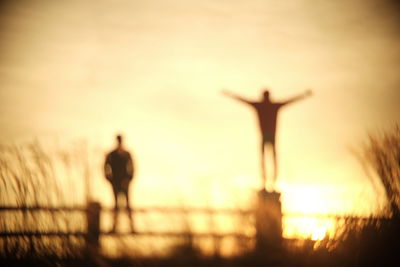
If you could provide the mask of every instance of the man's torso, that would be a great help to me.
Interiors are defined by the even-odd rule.
[[[130,153],[126,151],[121,151],[115,150],[111,152],[110,152],[107,158],[107,163],[110,167],[112,172],[112,182],[114,183],[118,183],[125,179],[130,179],[132,176],[128,168],[131,163],[131,158]]]
[[[278,103],[269,103],[257,102],[259,103],[254,103],[253,106],[257,112],[260,129],[262,133],[264,139],[266,138],[274,140],[276,131],[277,122],[277,118],[279,109],[282,105]]]

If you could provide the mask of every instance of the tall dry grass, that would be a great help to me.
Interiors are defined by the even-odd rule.
[[[34,142],[24,145],[0,146],[0,206],[7,206],[24,208],[29,207],[53,207],[82,205],[84,183],[78,184],[70,177],[78,172],[84,175],[85,166],[81,166],[80,158],[84,155],[77,150],[50,149],[38,142]],[[63,233],[82,231],[86,227],[84,213],[60,210],[56,211],[21,209],[19,210],[1,210],[0,221],[1,232],[5,233],[10,232],[65,232]],[[9,258],[46,257],[61,258],[65,257],[78,256],[83,245],[82,238],[75,236],[38,236],[6,236],[0,238],[0,257]]]
[[[400,125],[396,124],[392,129],[373,134],[369,134],[367,139],[361,146],[357,153],[359,159],[369,176],[372,180],[375,173],[379,179],[380,184],[382,185],[389,205],[388,209],[391,214],[396,217],[400,217]],[[371,180],[376,187],[375,181]]]

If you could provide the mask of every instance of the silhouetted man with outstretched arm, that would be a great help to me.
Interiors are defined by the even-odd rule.
[[[278,111],[283,107],[287,105],[295,102],[311,95],[310,89],[303,94],[292,98],[286,101],[282,102],[271,102],[269,95],[269,91],[265,90],[263,93],[263,98],[258,102],[251,101],[226,91],[223,91],[224,94],[239,101],[243,103],[248,104],[254,108],[257,113],[261,136],[261,168],[262,176],[263,188],[265,188],[266,176],[266,172],[264,160],[265,158],[265,145],[270,144],[272,148],[273,158],[274,171],[273,180],[273,186],[276,180],[278,172],[277,163],[277,156],[275,144],[276,136],[277,121]]]
[[[130,223],[131,230],[133,233],[134,229],[132,214],[129,202],[129,186],[134,174],[134,166],[132,158],[129,152],[124,149],[121,135],[117,135],[117,146],[114,150],[107,154],[106,159],[104,165],[104,170],[106,178],[111,184],[113,189],[114,197],[115,201],[114,214],[114,220],[113,225],[112,232],[115,232],[116,228],[119,210],[120,203],[118,198],[120,194],[125,198],[126,204],[126,208],[128,212]]]

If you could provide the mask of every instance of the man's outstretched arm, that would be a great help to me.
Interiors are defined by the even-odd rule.
[[[312,95],[312,91],[310,89],[308,90],[304,93],[300,95],[294,97],[288,100],[281,103],[282,105],[286,105],[299,101],[311,96]]]
[[[223,90],[222,93],[223,94],[226,96],[227,96],[243,103],[250,104],[250,105],[254,103],[253,102],[249,100],[239,96],[235,94],[225,90]]]

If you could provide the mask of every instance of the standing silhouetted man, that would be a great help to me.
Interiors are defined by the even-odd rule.
[[[114,150],[107,154],[104,166],[104,170],[106,178],[111,184],[113,189],[114,197],[115,201],[114,214],[114,221],[113,225],[112,232],[115,232],[116,228],[120,204],[119,195],[122,195],[126,202],[126,207],[128,212],[130,223],[131,230],[133,233],[134,229],[132,215],[132,213],[129,202],[129,185],[133,177],[134,171],[134,167],[132,158],[129,152],[123,148],[123,141],[121,135],[117,135],[117,146]]]
[[[265,145],[271,145],[273,156],[274,173],[273,178],[273,186],[276,180],[278,171],[277,165],[277,156],[275,144],[276,139],[276,135],[277,121],[278,111],[283,107],[291,103],[295,102],[304,98],[311,95],[311,91],[307,91],[303,94],[292,98],[286,101],[282,102],[273,102],[270,100],[269,91],[265,90],[262,97],[261,101],[257,102],[251,101],[241,97],[229,92],[224,91],[223,93],[226,95],[253,107],[257,113],[261,136],[261,168],[262,176],[263,188],[265,188],[266,176],[266,170],[264,161],[265,157]]]

